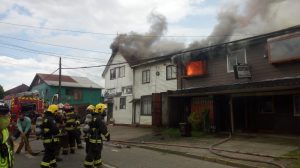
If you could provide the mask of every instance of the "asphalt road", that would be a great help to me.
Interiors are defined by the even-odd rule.
[[[103,154],[104,168],[206,168],[210,167],[217,168],[230,168],[230,166],[227,166],[195,159],[185,157],[172,154],[164,153],[135,147],[127,148],[126,147],[118,148],[113,145],[108,144],[104,146]],[[15,168],[25,168],[23,167],[32,168],[39,168],[39,165],[42,158],[43,152],[37,156],[32,156],[23,152],[20,154],[15,155]],[[75,154],[64,156],[62,155],[63,161],[58,163],[59,168],[82,168],[85,155],[85,150],[77,150]],[[40,142],[32,142],[32,148],[38,150],[42,147]]]

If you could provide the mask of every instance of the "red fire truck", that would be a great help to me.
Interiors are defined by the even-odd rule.
[[[44,111],[44,101],[40,98],[39,97],[37,93],[33,92],[24,92],[13,95],[12,95],[4,97],[4,101],[8,104],[11,110],[11,122],[10,129],[13,133],[16,127],[16,123],[20,113],[24,113],[25,115],[29,117],[33,120],[35,120],[36,117],[41,115]]]

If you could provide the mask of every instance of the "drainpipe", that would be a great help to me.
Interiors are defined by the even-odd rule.
[[[233,109],[232,96],[230,96],[229,104],[230,108],[230,122],[231,132],[233,135],[234,131],[234,118]]]

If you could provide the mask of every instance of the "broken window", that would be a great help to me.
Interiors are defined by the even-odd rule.
[[[243,65],[247,63],[246,58],[246,52],[243,48],[242,50],[238,50],[230,52],[227,56],[227,72],[234,72],[234,65]]]
[[[197,61],[193,61],[187,64],[186,69],[186,75],[189,76],[198,76],[203,75],[207,73],[206,66],[206,60],[199,60]]]

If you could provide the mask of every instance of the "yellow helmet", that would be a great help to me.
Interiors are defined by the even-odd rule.
[[[95,106],[93,105],[89,105],[86,109],[86,110],[94,112],[95,110]]]
[[[95,109],[95,113],[103,113],[106,108],[106,105],[102,103],[100,103],[96,105]]]
[[[53,113],[57,113],[57,112],[59,108],[58,109],[58,105],[54,104],[51,104],[48,108],[47,111]]]

